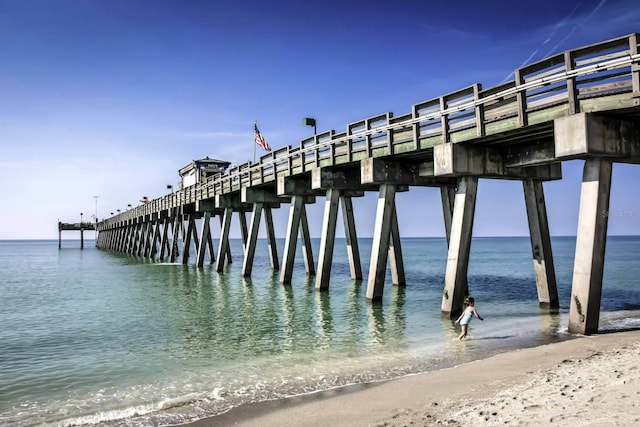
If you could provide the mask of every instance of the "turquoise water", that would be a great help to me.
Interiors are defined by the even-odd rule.
[[[218,413],[247,402],[284,397],[349,384],[372,381],[446,367],[511,349],[568,339],[566,328],[575,238],[561,237],[552,240],[561,302],[560,313],[552,314],[539,310],[528,238],[474,238],[469,271],[469,288],[485,321],[472,320],[469,340],[461,343],[455,339],[459,331],[452,322],[439,316],[446,258],[446,242],[440,238],[403,239],[407,287],[394,287],[388,278],[382,305],[366,303],[366,282],[351,281],[344,240],[337,241],[329,293],[317,293],[299,255],[291,286],[282,286],[270,268],[265,241],[258,247],[252,279],[241,279],[241,241],[232,241],[233,262],[220,275],[210,266],[159,263],[94,248],[91,240],[80,250],[78,241],[64,241],[60,251],[57,241],[0,241],[0,426],[96,424],[115,425],[172,425]],[[608,237],[600,329],[640,327],[640,237]],[[371,239],[361,239],[363,266],[367,270]]]

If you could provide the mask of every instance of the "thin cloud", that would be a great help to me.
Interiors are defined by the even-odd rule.
[[[550,56],[553,53],[572,35],[574,34],[576,30],[584,26],[599,10],[603,7],[607,0],[601,0],[587,17],[579,23],[573,26],[569,33],[554,46],[545,56],[546,57]]]
[[[568,32],[544,55],[537,59],[542,59],[548,57],[557,51],[557,49],[561,46],[579,29],[583,27],[587,22],[591,20],[596,13],[603,7],[607,0],[600,0],[599,2],[590,13],[580,20],[579,16],[574,17],[578,9],[583,3],[583,1],[578,2],[571,11],[570,13],[555,24],[549,34],[546,35],[545,38],[540,47],[536,48],[521,65],[520,67],[523,67],[532,62],[540,50],[540,48],[545,46],[552,42],[561,29],[570,28]],[[509,80],[514,76],[514,72],[512,72],[504,78],[502,82],[503,83]]]

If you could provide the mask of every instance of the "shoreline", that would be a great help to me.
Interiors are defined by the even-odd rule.
[[[391,426],[457,424],[504,425],[538,425],[552,422],[558,425],[607,425],[640,423],[640,329],[619,332],[604,332],[589,336],[581,336],[555,343],[510,351],[450,368],[407,376],[391,380],[355,385],[277,400],[253,403],[234,408],[223,414],[185,424],[192,427],[219,426]]]

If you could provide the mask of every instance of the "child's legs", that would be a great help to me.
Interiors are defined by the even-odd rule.
[[[461,333],[460,338],[462,338],[466,337],[467,333],[468,324],[462,324],[461,326],[462,330]]]

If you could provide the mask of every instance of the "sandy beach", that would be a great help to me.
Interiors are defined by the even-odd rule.
[[[390,381],[349,387],[292,398],[243,406],[219,416],[194,422],[191,426],[345,426],[518,425],[607,426],[638,425],[640,421],[640,330],[579,337],[563,342],[509,352],[449,369],[405,377]]]

